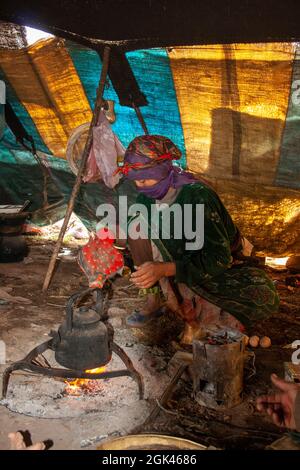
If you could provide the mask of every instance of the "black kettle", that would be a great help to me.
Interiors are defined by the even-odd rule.
[[[103,366],[110,361],[112,353],[113,327],[106,322],[107,318],[102,314],[103,302],[103,292],[99,289],[89,289],[73,294],[67,302],[66,311],[66,319],[59,328],[57,332],[50,332],[53,337],[52,346],[55,352],[55,359],[61,365],[70,369],[83,371]],[[73,308],[80,300],[94,290],[96,291],[96,304],[93,308],[84,306],[77,308]]]

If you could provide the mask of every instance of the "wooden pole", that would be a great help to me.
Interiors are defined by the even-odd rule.
[[[132,105],[136,113],[140,123],[142,127],[145,134],[148,135],[149,133],[145,122],[139,107],[134,104],[136,103],[132,102]]]
[[[164,407],[171,396],[179,380],[188,366],[187,362],[182,364],[180,364],[163,393],[159,400],[157,402],[150,414],[143,424],[143,426],[144,426],[148,425],[154,421],[154,420],[158,415],[160,411],[160,406]]]
[[[80,164],[76,178],[68,204],[63,224],[50,261],[43,285],[43,292],[47,291],[50,283],[55,266],[57,257],[62,244],[66,229],[72,213],[77,195],[80,187],[86,164],[92,146],[93,138],[93,129],[97,124],[101,108],[103,104],[103,96],[105,84],[107,76],[110,53],[110,47],[105,45],[101,74],[97,94],[95,106],[91,123],[89,129],[88,136],[83,153],[82,159]]]

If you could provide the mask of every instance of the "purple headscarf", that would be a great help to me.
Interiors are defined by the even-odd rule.
[[[181,152],[170,139],[162,136],[150,135],[146,135],[135,138],[129,145],[125,153],[124,161],[124,165],[120,170],[129,180],[135,180],[154,179],[159,181],[154,186],[137,188],[138,191],[151,198],[158,199],[162,199],[167,193],[170,187],[179,188],[186,184],[189,184],[200,181],[190,173],[183,171],[180,167],[172,165],[172,160],[181,158]]]

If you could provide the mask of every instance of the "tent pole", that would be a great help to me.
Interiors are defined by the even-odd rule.
[[[132,105],[136,113],[140,123],[143,129],[145,134],[148,135],[149,133],[145,122],[139,107],[134,104],[136,103],[132,102]]]
[[[110,46],[105,46],[104,50],[103,61],[99,83],[97,91],[97,95],[91,123],[89,129],[88,135],[83,154],[76,178],[68,204],[63,224],[60,231],[48,268],[42,289],[44,293],[48,289],[56,263],[57,257],[62,244],[66,229],[72,213],[77,195],[80,187],[86,164],[92,145],[93,137],[93,133],[92,131],[96,124],[97,124],[101,108],[103,104],[103,97],[104,89],[108,72],[109,59],[110,55]]]

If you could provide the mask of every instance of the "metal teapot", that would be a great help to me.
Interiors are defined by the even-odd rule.
[[[104,322],[108,319],[102,314],[103,300],[103,292],[99,289],[89,289],[72,295],[68,301],[66,308],[66,319],[59,328],[57,332],[50,332],[53,337],[52,346],[55,352],[55,359],[61,365],[70,369],[78,370],[82,371],[103,366],[109,362],[111,358],[112,352],[113,330],[112,326]],[[79,302],[83,297],[93,290],[96,290],[96,304],[93,308],[84,306],[78,308],[74,308],[75,304]]]

